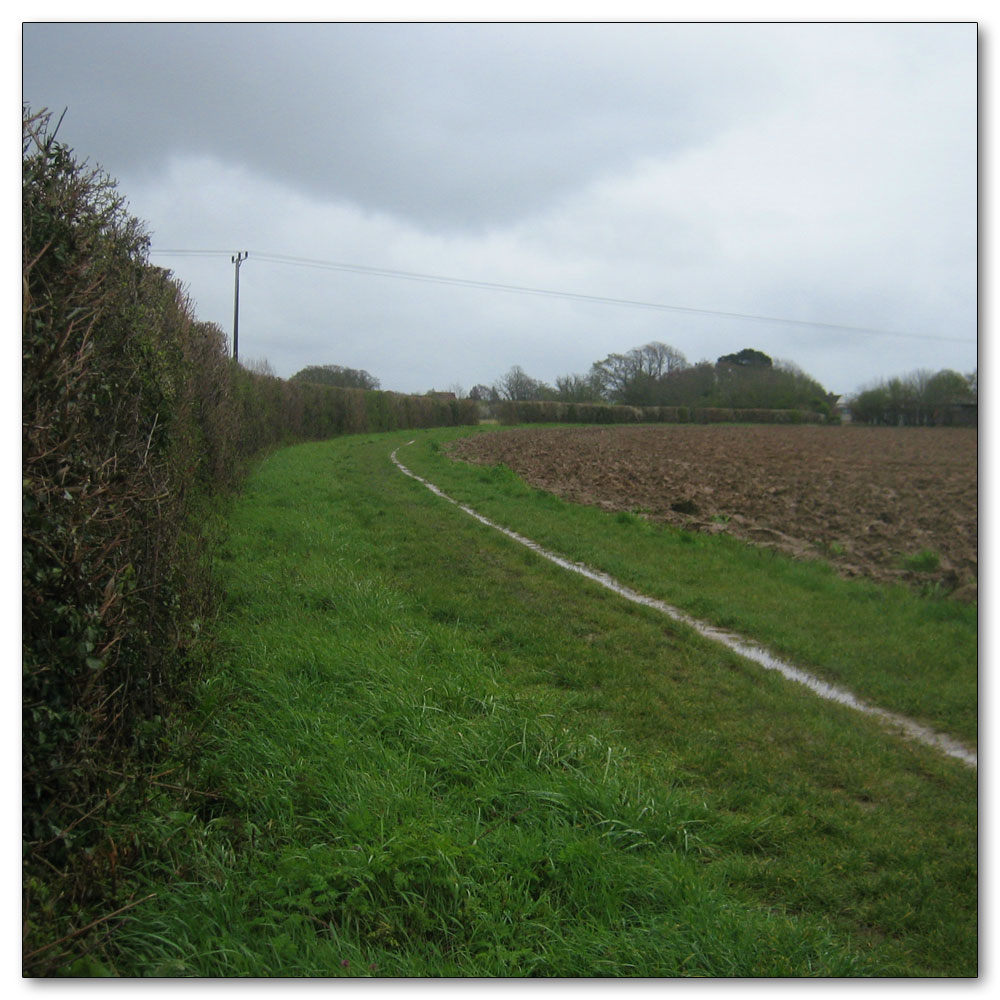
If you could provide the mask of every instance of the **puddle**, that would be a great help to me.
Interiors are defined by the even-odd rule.
[[[904,716],[865,703],[849,691],[834,686],[782,660],[758,644],[739,635],[716,627],[694,618],[664,602],[637,592],[604,573],[571,561],[544,548],[534,541],[488,519],[473,509],[454,500],[432,483],[408,469],[397,457],[398,448],[391,453],[390,458],[401,472],[420,483],[433,493],[483,524],[503,534],[556,565],[585,577],[605,587],[631,602],[652,608],[695,630],[704,637],[720,643],[736,653],[807,687],[817,695],[879,719],[888,727],[932,747],[973,767],[977,767],[977,754],[949,737],[938,733]]]

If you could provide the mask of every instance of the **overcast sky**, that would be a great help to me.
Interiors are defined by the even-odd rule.
[[[35,110],[67,111],[58,137],[112,176],[152,236],[152,263],[169,268],[190,294],[199,317],[233,332],[233,253],[250,251],[240,273],[240,358],[264,360],[283,378],[312,363],[365,368],[387,389],[414,392],[493,383],[515,363],[546,382],[655,339],[677,347],[691,363],[751,347],[796,364],[836,393],[848,394],[873,380],[921,369],[971,371],[977,366],[977,26],[965,24],[86,24],[25,24],[23,31],[23,99]],[[571,297],[497,290],[490,284],[566,293]]]

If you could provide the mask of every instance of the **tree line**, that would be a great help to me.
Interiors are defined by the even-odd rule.
[[[652,342],[623,353],[613,353],[593,363],[588,373],[560,376],[553,387],[530,376],[517,364],[490,386],[478,385],[470,393],[471,398],[486,402],[513,401],[549,401],[573,403],[599,403],[639,407],[667,407],[802,410],[832,416],[838,397],[791,362],[775,360],[753,347],[720,357],[713,363],[706,360],[691,365],[680,350],[661,342]]]
[[[851,420],[867,424],[899,426],[929,426],[974,425],[978,420],[978,373],[963,375],[953,370],[946,369],[933,373],[928,370],[917,370],[907,375],[878,381],[857,393],[850,401]]]
[[[648,407],[685,407],[693,409],[792,410],[815,413],[832,420],[843,409],[853,421],[866,424],[917,426],[974,425],[978,419],[978,373],[963,375],[949,368],[935,372],[920,370],[875,382],[844,400],[789,361],[775,360],[753,347],[719,357],[714,363],[706,360],[691,365],[679,349],[661,342],[652,342],[624,353],[613,353],[593,364],[587,373],[560,376],[553,386],[532,377],[517,364],[490,385],[476,385],[468,395],[481,403],[550,402]]]

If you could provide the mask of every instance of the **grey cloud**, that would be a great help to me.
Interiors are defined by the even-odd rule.
[[[66,135],[101,135],[100,148],[88,152],[112,173],[161,169],[163,154],[209,153],[296,186],[316,197],[353,201],[368,210],[387,211],[430,228],[481,228],[506,224],[645,155],[668,155],[702,139],[748,109],[753,93],[777,84],[764,53],[726,45],[724,36],[708,49],[698,43],[704,26],[522,25],[286,25],[46,24],[25,27],[24,96],[34,105],[67,106]],[[729,76],[726,85],[712,83],[725,61]],[[44,65],[31,52],[45,50]]]
[[[220,256],[157,257],[190,288],[200,315],[230,329],[233,302],[229,252],[244,249],[716,310],[960,337],[967,343],[907,339],[604,306],[274,265],[252,257],[241,286],[241,347],[249,357],[268,357],[282,376],[317,362],[369,369],[388,388],[412,391],[491,381],[516,363],[546,381],[652,339],[673,343],[694,361],[751,346],[796,362],[835,392],[917,367],[972,369],[976,362],[976,26],[938,24],[530,25],[46,24],[24,26],[23,96],[34,107],[69,108],[59,137],[117,177],[136,214],[149,224],[157,248],[222,249]]]

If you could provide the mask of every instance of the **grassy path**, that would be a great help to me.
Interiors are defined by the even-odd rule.
[[[550,564],[462,514],[398,472],[388,457],[412,433],[348,438],[282,450],[264,462],[231,512],[215,560],[227,602],[191,726],[204,730],[196,755],[177,759],[204,795],[152,804],[135,835],[149,846],[137,873],[156,897],[117,935],[118,972],[143,975],[614,976],[970,976],[977,970],[977,778],[970,768],[910,741],[887,737],[879,724],[800,690],[652,611],[626,602]],[[407,465],[524,533],[612,573],[625,551],[638,579],[665,541],[636,523],[588,511],[582,518],[497,471],[459,468],[442,457],[442,443],[456,432],[422,432]],[[944,642],[964,626],[939,613]],[[969,701],[956,681],[955,705]]]
[[[779,658],[755,641],[698,620],[672,606],[631,589],[608,575],[549,551],[531,540],[484,517],[480,513],[448,496],[434,484],[412,472],[397,457],[399,448],[389,456],[402,473],[421,483],[433,493],[490,528],[496,530],[556,565],[593,581],[631,602],[658,610],[676,622],[689,626],[701,636],[720,643],[727,648],[769,670],[775,670],[787,679],[804,685],[818,695],[880,719],[892,730],[936,748],[947,754],[972,766],[977,766],[977,754],[945,734],[938,733],[904,716],[861,702],[851,692],[828,683]]]
[[[414,450],[407,450],[407,463],[459,501],[550,549],[608,574],[637,591],[676,606],[692,616],[752,638],[830,682],[855,692],[866,701],[912,718],[971,747],[976,746],[978,722],[978,608],[952,601],[923,599],[907,589],[841,579],[824,563],[791,560],[771,550],[747,546],[725,535],[709,537],[655,525],[632,513],[609,516],[597,509],[573,505],[526,486],[505,468],[472,467],[443,458],[447,443],[418,437]]]

